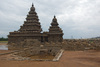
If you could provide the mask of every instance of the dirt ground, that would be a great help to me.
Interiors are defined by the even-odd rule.
[[[7,43],[1,43],[0,41],[0,45],[7,45]]]
[[[27,61],[29,60],[21,61],[12,61],[4,60],[0,60],[0,67],[100,67],[100,52],[98,51],[64,51],[63,55],[62,56],[59,61],[55,62],[49,61]],[[1,50],[3,51],[1,51],[0,49],[0,53],[8,52],[10,52],[6,50],[6,51]],[[5,54],[4,56],[0,56],[0,58],[5,58],[6,56]]]

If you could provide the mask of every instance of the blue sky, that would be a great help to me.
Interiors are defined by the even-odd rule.
[[[100,0],[2,0],[0,3],[0,37],[8,37],[6,36],[10,33],[9,32],[17,31],[24,22],[27,19],[25,19],[27,14],[28,14],[30,8],[33,2],[35,7],[40,20],[39,20],[41,23],[43,31],[48,31],[49,27],[54,15],[56,15],[59,25],[62,29],[64,33],[64,38],[68,38],[68,39],[73,37],[74,38],[89,38],[93,37],[100,36]]]

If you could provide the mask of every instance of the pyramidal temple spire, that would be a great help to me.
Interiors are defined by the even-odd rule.
[[[51,37],[51,39],[49,41],[52,41],[55,40],[55,41],[62,41],[63,38],[62,37],[63,36],[63,32],[62,29],[59,26],[58,22],[57,22],[57,19],[56,16],[54,15],[53,19],[52,19],[51,26],[49,27],[49,32],[48,35],[50,35],[49,37]],[[55,36],[57,36],[57,38]],[[52,36],[54,36],[52,37]],[[57,40],[58,39],[58,40]]]
[[[19,31],[21,32],[25,31],[30,32],[36,32],[40,33],[42,30],[39,20],[38,16],[35,10],[35,8],[33,4],[32,2],[32,5],[28,14],[26,18],[26,22],[25,20],[23,26],[22,25]]]

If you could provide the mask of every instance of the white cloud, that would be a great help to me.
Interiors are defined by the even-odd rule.
[[[78,1],[74,0],[49,0],[51,1],[47,0],[43,0],[39,1],[40,0],[34,0],[34,3],[33,0],[4,0],[0,2],[0,24],[1,22],[0,27],[1,27],[0,30],[1,32],[5,32],[6,33],[14,30],[18,30],[25,20],[26,16],[27,15],[29,10],[31,6],[32,1],[35,5],[37,14],[38,14],[42,27],[44,31],[47,31],[49,27],[53,17],[55,15],[57,16],[58,22],[60,25],[60,26],[64,31],[64,38],[71,38],[71,36],[75,37],[76,38],[84,37],[85,38],[91,37],[100,36],[100,21],[99,23],[100,19],[100,8],[99,10],[100,4],[100,0],[76,0]],[[5,35],[0,35],[3,36],[7,36]]]

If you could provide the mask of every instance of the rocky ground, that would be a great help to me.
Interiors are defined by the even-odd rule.
[[[14,61],[10,60],[9,62],[9,60],[5,60],[6,57],[9,57],[9,55],[4,55],[0,56],[0,60],[1,58],[0,63],[0,67],[100,67],[100,51],[94,51],[90,50],[92,51],[64,51],[63,55],[62,56],[59,61],[55,62],[49,61],[27,61],[29,60],[21,61]],[[1,50],[3,51],[0,50],[0,53],[2,53],[11,52],[7,50],[5,51]]]
[[[59,61],[55,62],[51,61],[31,61],[27,60],[21,61],[7,60],[6,59],[12,58],[14,57],[9,55],[11,54],[5,55],[0,55],[0,67],[100,67],[100,51],[89,50],[87,51],[64,51],[63,55],[62,56]],[[11,52],[10,50],[0,50],[0,53],[4,53]],[[8,43],[0,43],[0,45],[5,45]]]

